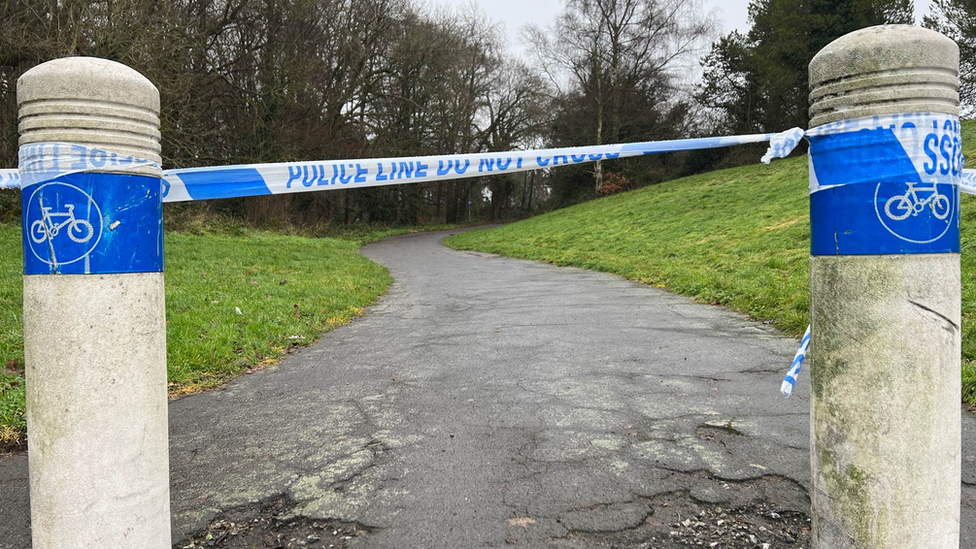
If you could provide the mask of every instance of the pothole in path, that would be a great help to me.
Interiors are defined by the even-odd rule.
[[[720,549],[770,549],[788,547],[810,547],[810,519],[806,513],[782,509],[767,502],[763,502],[744,507],[727,508],[720,506],[697,504],[678,495],[669,514],[664,507],[657,510],[653,516],[648,517],[649,525],[658,526],[650,539],[645,541],[642,547],[666,549],[684,547],[702,547]],[[658,505],[668,503],[667,499]]]
[[[745,436],[743,432],[739,430],[732,421],[710,421],[701,425],[696,428],[696,433],[699,439],[704,441],[709,442],[723,446],[727,446],[725,440],[731,437],[738,437]]]
[[[369,533],[370,529],[359,524],[328,520],[317,520],[291,516],[295,503],[282,496],[265,502],[238,507],[225,513],[211,521],[207,528],[174,545],[174,549],[191,549],[215,547],[222,548],[256,549],[315,548],[345,548],[352,539]]]
[[[554,541],[557,547],[635,549],[682,549],[690,547],[716,549],[798,549],[811,547],[810,519],[806,511],[810,505],[804,489],[791,480],[776,476],[770,476],[739,482],[722,480],[702,472],[683,475],[693,488],[642,499],[648,513],[642,523],[627,529],[615,531],[572,531],[566,536]]]

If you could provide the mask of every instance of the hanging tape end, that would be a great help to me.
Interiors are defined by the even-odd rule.
[[[771,136],[769,148],[760,160],[765,164],[770,164],[774,158],[785,158],[793,151],[805,135],[805,131],[797,127]]]
[[[792,384],[785,380],[782,383],[780,391],[786,398],[790,398],[792,394],[793,386]]]

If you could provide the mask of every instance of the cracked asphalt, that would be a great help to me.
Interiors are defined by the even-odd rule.
[[[605,274],[448,249],[440,244],[448,231],[396,237],[367,246],[362,253],[388,267],[396,280],[388,295],[362,319],[333,332],[276,367],[241,378],[221,390],[179,399],[170,404],[173,542],[187,539],[227,512],[279,497],[291,501],[287,517],[348,522],[366,533],[348,540],[349,547],[683,547],[681,519],[718,516],[716,509],[754,510],[786,516],[802,527],[809,504],[809,388],[805,374],[793,399],[779,397],[779,384],[797,343],[737,314]],[[20,549],[30,547],[26,455],[0,458],[0,548]],[[976,418],[964,410],[962,548],[976,547]],[[771,546],[802,546],[779,538]]]

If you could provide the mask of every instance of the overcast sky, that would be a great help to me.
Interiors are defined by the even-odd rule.
[[[735,29],[743,31],[748,30],[747,11],[749,0],[705,0],[706,9],[716,10],[716,14],[723,24],[725,33]],[[930,0],[915,0],[916,12],[916,17],[920,22],[922,15],[927,13]]]
[[[430,0],[436,5],[464,6],[473,2],[493,20],[504,24],[511,48],[514,52],[521,52],[524,47],[520,44],[519,35],[520,29],[526,24],[535,23],[546,26],[561,9],[562,0]],[[723,32],[728,32],[734,29],[744,31],[748,29],[746,8],[750,0],[704,0],[705,9],[712,11],[721,24]],[[915,0],[917,16],[920,20],[921,15],[927,12],[930,0]]]

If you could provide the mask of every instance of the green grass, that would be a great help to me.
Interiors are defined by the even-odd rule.
[[[212,388],[253,368],[276,363],[292,348],[311,344],[322,334],[349,321],[386,291],[392,281],[386,269],[356,252],[364,243],[410,230],[365,228],[343,230],[338,238],[313,238],[283,235],[231,227],[214,232],[203,229],[191,233],[169,233],[166,237],[166,291],[169,389],[172,396]],[[25,428],[23,365],[21,242],[20,226],[0,225],[0,348],[0,447],[23,443]]]
[[[457,234],[446,242],[451,247],[609,272],[650,285],[664,287],[706,303],[726,306],[771,324],[790,335],[799,337],[809,323],[808,257],[809,253],[808,172],[806,158],[795,158],[764,165],[759,164],[707,173],[592,201],[502,227]],[[976,406],[976,198],[965,196],[962,204],[963,342],[964,401]],[[966,157],[976,158],[976,122],[963,123],[963,142],[967,144]]]
[[[26,420],[24,411],[23,364],[22,309],[22,285],[21,281],[22,265],[21,232],[19,227],[0,225],[0,450],[6,445],[18,443],[26,427]]]

